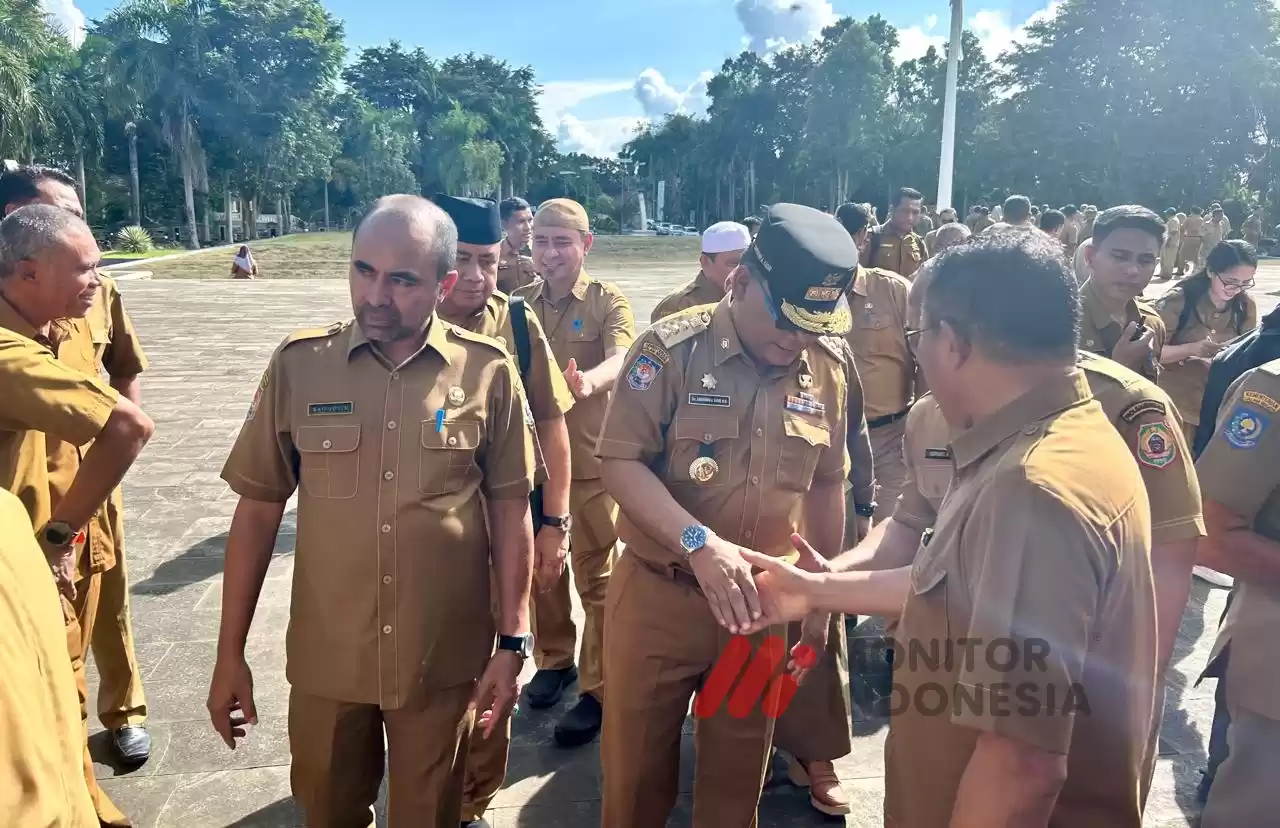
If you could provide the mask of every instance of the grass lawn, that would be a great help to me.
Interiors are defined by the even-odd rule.
[[[258,266],[260,279],[347,278],[351,233],[308,233],[252,242],[250,246]],[[654,237],[602,236],[596,238],[587,262],[588,270],[605,278],[614,278],[624,272],[659,270],[686,273],[688,279],[696,274],[700,239],[693,237]],[[233,249],[218,249],[147,264],[154,278],[221,279],[228,278],[234,253]]]
[[[138,260],[174,254],[182,251],[182,248],[158,248],[147,252],[139,253],[133,253],[115,250],[105,251],[102,255],[102,259],[109,263],[115,260]]]

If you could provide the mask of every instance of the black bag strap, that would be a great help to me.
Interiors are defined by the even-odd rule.
[[[526,381],[526,387],[531,364],[531,348],[529,328],[527,316],[527,305],[523,297],[510,297],[510,303],[511,319],[519,370],[522,381]]]

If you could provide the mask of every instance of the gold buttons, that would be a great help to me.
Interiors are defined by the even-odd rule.
[[[389,481],[394,478],[394,472],[388,469],[384,474],[384,479]]]
[[[392,380],[398,380],[399,376],[398,372],[392,372],[391,377]]]
[[[391,625],[384,625],[382,628],[382,632],[385,634],[390,634],[393,629]]]
[[[750,480],[751,485],[758,485],[759,483],[759,477],[757,476],[752,476]]]
[[[755,431],[756,436],[763,436],[763,429],[759,427],[757,427]]]
[[[450,436],[447,440],[447,445],[453,446],[457,444],[458,441],[456,436]]]
[[[708,443],[712,442],[713,435],[710,433],[704,433],[703,438],[703,442]]]
[[[328,449],[332,447],[332,442],[326,439],[322,442],[322,446],[324,449]]]
[[[747,541],[752,539],[752,532],[748,530],[744,533],[744,537]]]
[[[389,421],[386,427],[390,430],[394,430],[397,426],[396,422],[394,421]]]
[[[383,576],[382,581],[385,584],[392,584],[392,576],[388,574]]]
[[[385,534],[391,531],[391,524],[383,524],[381,527],[381,532]]]

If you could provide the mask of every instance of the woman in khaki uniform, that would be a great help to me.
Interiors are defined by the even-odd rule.
[[[1189,443],[1194,442],[1211,359],[1225,343],[1255,328],[1259,322],[1256,303],[1246,290],[1253,286],[1257,265],[1257,254],[1252,246],[1240,240],[1219,242],[1208,254],[1206,266],[1178,284],[1154,304],[1169,333],[1160,357],[1164,367],[1159,382],[1173,400],[1183,421],[1183,427]]]

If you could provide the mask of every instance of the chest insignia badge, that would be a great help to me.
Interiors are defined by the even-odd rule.
[[[719,382],[709,373],[707,373],[702,376],[701,383],[702,387],[707,390],[715,390]]]
[[[705,484],[711,481],[719,471],[718,463],[712,458],[708,457],[698,457],[691,464],[689,468],[689,472],[691,479],[700,484]]]
[[[448,390],[447,398],[450,405],[457,406],[461,405],[465,400],[465,393],[461,387],[453,386]]]

